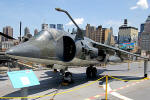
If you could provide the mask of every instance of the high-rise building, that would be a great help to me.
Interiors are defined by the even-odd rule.
[[[48,24],[43,23],[42,26],[42,30],[47,30],[48,28]]]
[[[146,20],[146,22],[150,22],[150,15],[149,15]]]
[[[144,24],[144,30],[141,34],[141,49],[146,51],[150,51],[150,15],[149,15],[145,23]]]
[[[86,35],[85,36],[89,38],[90,38],[90,32],[91,34],[90,29],[90,24],[87,24],[86,27]]]
[[[140,26],[140,32],[138,34],[138,44],[140,50],[141,44],[141,35],[144,30],[144,25],[146,24],[142,23]]]
[[[127,19],[124,20],[124,25],[123,25],[119,27],[118,39],[119,43],[129,42],[133,42],[137,44],[138,38],[138,28],[137,28],[130,26],[127,25]]]
[[[115,43],[118,44],[118,36],[114,36]]]
[[[9,36],[13,37],[13,28],[9,27],[11,26],[7,26],[3,28],[3,33]],[[2,43],[4,41],[11,41],[11,39],[8,39],[2,36],[1,39]]]
[[[147,32],[148,34],[148,30],[146,30],[149,29],[150,26],[148,24],[150,21],[150,15],[149,15],[146,20],[144,24],[143,22],[140,27],[140,30],[138,39],[139,43],[138,41],[139,47],[139,49],[146,50],[148,50],[148,48],[146,49],[145,45],[147,45],[147,44],[143,42],[145,41],[144,38],[146,36],[148,36],[147,39],[149,36],[148,37],[149,34],[146,35]],[[145,28],[147,27],[147,29]],[[145,25],[146,25],[146,26],[145,27]],[[145,32],[146,32],[146,33],[145,34]]]
[[[102,30],[102,26],[98,26],[97,30],[96,28],[95,41],[98,42],[102,42],[102,35],[103,37]]]
[[[57,29],[60,30],[64,30],[63,25],[64,24],[57,24]]]
[[[144,30],[144,25],[146,24],[142,23],[140,26],[140,31],[138,35],[138,39],[140,39],[141,38],[141,34]]]
[[[50,28],[54,28],[55,29],[56,28],[56,24],[49,24]]]
[[[90,26],[90,24],[87,24],[86,28],[86,32],[85,36],[97,42],[104,43],[105,43],[108,38],[109,33],[112,32],[113,34],[113,30],[112,30],[108,28],[102,28],[102,26],[101,25],[96,28],[95,26]],[[111,44],[115,43],[113,42],[112,41],[114,41],[113,37],[114,38],[112,34],[111,38],[111,43]]]
[[[110,31],[109,34],[111,34],[111,38],[110,45],[115,45],[116,44],[115,37],[113,34],[113,29],[114,28],[110,27]],[[107,38],[108,38],[108,37],[107,36]]]
[[[30,34],[30,31],[28,27],[25,27],[24,32],[24,36],[27,36],[25,35]]]
[[[38,30],[36,28],[34,31],[34,36],[38,34]]]
[[[143,32],[144,30],[144,23],[142,23],[140,27],[140,32]]]
[[[101,43],[106,43],[104,42],[108,41],[109,38],[110,40],[110,45],[114,45],[115,43],[114,37],[113,34],[113,28],[111,27],[109,28],[102,28],[102,32]],[[110,37],[107,36],[111,35],[110,36]]]
[[[85,36],[93,40],[95,40],[96,31],[96,27],[94,26],[90,26],[90,24],[87,24],[86,29],[86,31]]]

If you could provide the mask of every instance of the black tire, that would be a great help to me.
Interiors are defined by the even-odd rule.
[[[72,74],[70,72],[66,72],[65,75],[65,77],[68,77],[70,75],[72,78]]]
[[[54,69],[54,72],[58,72],[57,69]]]
[[[91,78],[92,76],[92,67],[88,67],[86,70],[86,74],[87,78]]]
[[[96,67],[93,67],[92,70],[92,78],[96,78],[97,76],[97,71]]]
[[[66,72],[64,76],[63,81],[63,82],[68,83],[73,83],[72,74],[73,73],[67,72]],[[70,81],[64,79],[66,77],[70,77]]]

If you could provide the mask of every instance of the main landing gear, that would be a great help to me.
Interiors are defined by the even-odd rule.
[[[93,67],[93,65],[90,65],[86,70],[87,79],[88,78],[96,78],[97,76],[97,71],[96,67]]]

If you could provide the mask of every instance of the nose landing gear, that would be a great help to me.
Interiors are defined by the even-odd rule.
[[[61,71],[62,79],[62,85],[65,86],[69,85],[69,84],[73,83],[72,74],[70,72],[66,72],[61,70],[60,73]]]
[[[72,83],[73,82],[72,78],[72,74],[70,72],[66,72],[64,75],[63,80],[63,82],[68,83]]]

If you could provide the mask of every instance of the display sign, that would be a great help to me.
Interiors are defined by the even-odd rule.
[[[36,76],[32,70],[20,70],[22,71],[17,71],[7,72],[8,75],[10,80],[11,80],[11,82],[14,88],[20,88],[27,87],[31,86],[38,85],[40,84]]]
[[[119,44],[119,46],[120,49],[129,50],[133,50],[134,48],[134,43],[123,43]]]

